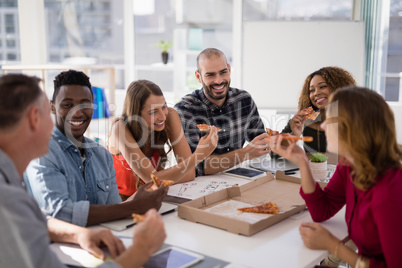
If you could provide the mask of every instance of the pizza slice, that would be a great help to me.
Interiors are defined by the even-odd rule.
[[[315,120],[320,114],[321,113],[317,111],[316,113],[312,107],[312,106],[305,108],[300,111],[304,116],[306,119]]]
[[[152,180],[155,186],[156,185],[158,188],[161,184],[161,181],[160,180],[156,175],[152,174],[150,175]]]
[[[197,124],[197,127],[200,131],[207,132],[209,131],[211,126],[206,124]],[[217,130],[217,131],[221,131],[221,129],[217,127],[216,126]]]
[[[175,181],[169,180],[162,180],[161,182],[163,183],[165,188],[175,183],[173,182]]]
[[[277,131],[267,128],[266,127],[266,131],[269,136],[280,136],[284,139],[282,140],[296,141],[301,140],[305,142],[311,142],[313,141],[313,137],[309,136],[297,137],[299,136],[292,135],[288,133],[283,133],[281,134]],[[267,140],[270,141],[270,137],[268,137]]]
[[[266,131],[269,136],[279,135],[279,132],[268,128],[266,128]]]
[[[240,208],[236,209],[243,212],[259,213],[270,214],[277,214],[279,213],[279,209],[277,205],[273,202],[269,202],[262,205],[250,207]]]
[[[144,215],[133,213],[132,215],[134,223],[137,223],[145,221],[145,219],[146,219]]]
[[[160,180],[156,175],[152,174],[150,175],[152,180],[154,184],[158,187],[163,183],[165,188],[175,183],[173,182],[175,181],[169,180]]]

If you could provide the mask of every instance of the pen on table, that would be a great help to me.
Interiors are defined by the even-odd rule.
[[[300,168],[296,168],[294,169],[286,170],[284,173],[285,175],[289,175],[296,174],[296,171],[300,170],[298,169]]]
[[[116,234],[114,235],[118,238],[125,239],[132,239],[132,237],[128,236],[120,235],[116,235]]]

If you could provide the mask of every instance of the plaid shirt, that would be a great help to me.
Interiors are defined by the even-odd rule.
[[[197,90],[183,97],[181,101],[176,104],[175,108],[179,113],[186,137],[192,151],[194,152],[200,139],[206,133],[202,133],[195,125],[202,124],[213,125],[222,129],[222,131],[218,132],[219,139],[217,147],[212,154],[220,155],[243,147],[246,140],[250,141],[265,131],[263,123],[260,117],[256,106],[250,94],[246,91],[229,87],[228,94],[226,100],[223,106],[219,107],[212,103],[206,98],[202,89]],[[198,176],[204,175],[204,160],[196,168]]]

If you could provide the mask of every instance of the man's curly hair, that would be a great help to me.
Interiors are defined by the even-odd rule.
[[[60,87],[64,85],[76,85],[87,86],[91,92],[92,97],[93,99],[93,96],[92,87],[88,76],[84,73],[80,71],[72,70],[70,68],[70,70],[62,72],[55,77],[54,82],[54,90],[52,98],[52,101],[56,101],[55,100],[60,90]]]

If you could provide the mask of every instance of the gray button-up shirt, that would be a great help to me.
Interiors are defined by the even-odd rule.
[[[50,268],[65,267],[49,247],[50,243],[48,232],[46,219],[34,199],[28,195],[25,189],[22,185],[22,181],[13,162],[1,149],[0,151],[0,267],[27,268],[31,267],[34,268]],[[111,262],[106,262],[100,267],[121,267],[117,263]]]

